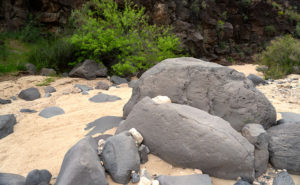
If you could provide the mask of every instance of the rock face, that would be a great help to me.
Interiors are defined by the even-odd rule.
[[[268,128],[276,122],[276,113],[274,108],[264,95],[254,87],[252,83],[241,73],[229,68],[216,64],[192,58],[178,58],[174,59],[168,59],[163,61],[144,73],[139,80],[137,85],[133,89],[133,93],[131,98],[124,108],[124,119],[129,114],[135,104],[147,95],[152,98],[160,95],[169,97],[173,103],[186,104],[195,107],[222,118],[229,122],[236,130],[241,131],[245,124],[250,123],[255,123],[262,124],[264,128]]]
[[[124,132],[107,139],[103,148],[102,157],[105,169],[108,171],[114,181],[121,184],[127,184],[130,180],[132,170],[133,171],[138,172],[140,168],[140,159],[137,147],[130,133],[128,132]]]
[[[216,177],[228,179],[234,179],[238,177],[243,177],[249,179],[254,179],[254,146],[248,142],[246,138],[242,137],[239,133],[232,128],[228,122],[218,117],[210,115],[204,111],[189,106],[170,103],[166,104],[157,104],[147,96],[136,104],[124,123],[121,123],[116,133],[135,128],[142,134],[144,140],[144,144],[149,147],[151,153],[156,155],[173,165],[188,168],[200,169],[205,173]]]
[[[59,107],[54,106],[52,107],[48,107],[42,110],[39,114],[39,116],[46,118],[50,118],[55,116],[60,115],[65,113],[64,110]]]
[[[242,130],[242,135],[246,138],[247,138],[249,142],[255,146],[255,176],[258,177],[260,176],[267,171],[267,168],[269,160],[269,154],[268,149],[269,141],[269,137],[267,133],[262,126],[263,125],[257,124],[247,124]]]
[[[14,115],[13,114],[10,114],[6,115],[0,115],[0,139],[1,139],[12,133],[13,133],[14,127],[14,126],[16,123],[16,119]]]
[[[159,181],[160,185],[197,185],[212,185],[212,181],[210,177],[207,175],[200,175],[196,174],[196,175],[176,176],[160,176],[156,179]]]
[[[2,173],[0,173],[0,185],[25,185],[25,178],[22,176],[14,174]]]
[[[97,77],[102,77],[107,76],[107,69],[105,66],[101,65],[98,63],[94,61],[90,60],[85,60],[84,62],[79,64],[73,69],[72,70],[69,74],[70,77],[77,77],[84,78],[89,80],[94,79]]]
[[[273,185],[295,185],[294,181],[293,180],[290,175],[286,172],[283,171],[276,175],[273,181]]]
[[[85,137],[87,138],[82,139],[67,152],[64,158],[61,169],[60,171],[55,185],[109,185],[106,179],[105,172],[104,168],[101,166],[99,158],[97,154],[97,144],[94,139],[90,137]]]
[[[48,170],[39,170],[35,169],[30,172],[29,173],[26,178],[25,185],[40,185],[42,183],[49,184],[51,179],[52,175]]]
[[[300,122],[296,122],[298,123],[286,123],[282,124],[272,127],[268,130],[268,132],[270,139],[269,143],[270,161],[274,168],[279,169],[285,169],[292,173],[296,174],[300,174]]]
[[[32,101],[41,97],[41,95],[37,88],[32,87],[21,91],[18,96],[18,97],[27,101]]]

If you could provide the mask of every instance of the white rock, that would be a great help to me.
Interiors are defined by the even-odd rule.
[[[169,97],[165,96],[158,96],[154,98],[151,99],[156,103],[159,104],[164,104],[171,103],[171,99]]]
[[[151,180],[150,180],[145,177],[141,177],[140,181],[139,181],[138,185],[152,185],[152,184]]]
[[[157,180],[153,180],[152,183],[152,185],[160,185],[159,181]]]
[[[141,134],[134,128],[130,129],[129,131],[135,140],[138,146],[143,142],[143,138]]]

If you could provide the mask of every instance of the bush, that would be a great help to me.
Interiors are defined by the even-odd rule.
[[[61,72],[68,70],[70,67],[68,63],[75,60],[75,53],[76,49],[74,45],[67,40],[69,39],[60,39],[58,40],[41,42],[37,47],[30,51],[29,55],[28,60],[29,63],[33,63],[37,68],[39,70],[44,67],[51,68]]]
[[[123,76],[132,75],[141,70],[145,70],[149,68],[164,59],[169,58],[177,57],[180,52],[180,44],[179,40],[175,35],[170,33],[170,28],[160,27],[148,24],[148,18],[145,14],[144,8],[138,8],[131,3],[125,1],[125,4],[123,8],[118,7],[114,1],[108,0],[92,0],[84,5],[82,9],[78,10],[73,13],[73,20],[75,20],[75,26],[77,30],[71,39],[72,43],[76,45],[79,49],[77,53],[78,60],[70,64],[75,65],[85,59],[91,59],[104,64],[113,70],[113,73]]]
[[[300,40],[296,39],[289,35],[284,36],[276,38],[275,40],[271,41],[270,45],[266,48],[266,50],[261,53],[259,57],[260,63],[267,66],[268,70],[264,72],[265,78],[271,78],[276,79],[281,78],[285,76],[294,72],[293,69],[294,69],[300,66]]]

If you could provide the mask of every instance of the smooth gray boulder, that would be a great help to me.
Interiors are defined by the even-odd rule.
[[[150,97],[146,97],[136,104],[123,124],[121,123],[116,133],[135,128],[141,133],[144,139],[143,143],[150,148],[150,152],[158,156],[173,165],[185,168],[191,168],[200,169],[205,173],[216,177],[228,179],[235,179],[239,177],[250,179],[254,179],[254,146],[247,141],[242,135],[232,128],[228,122],[218,117],[211,115],[204,111],[190,106],[171,103],[165,104],[156,104]]]
[[[97,154],[97,144],[93,138],[89,136],[84,138],[77,143],[67,152],[65,156],[55,185],[108,185],[106,177],[105,171],[100,162],[99,158]]]
[[[101,93],[99,94],[98,94],[94,96],[91,98],[89,98],[89,101],[96,103],[111,102],[118,101],[116,100],[121,100],[121,98],[116,96],[104,94],[105,93]]]
[[[27,176],[26,178],[25,185],[39,185],[43,183],[47,184],[49,185],[52,175],[48,170],[40,170],[37,169],[30,171]]]
[[[247,77],[248,79],[252,81],[255,86],[262,84],[263,85],[267,84],[267,82],[265,80],[258,76],[253,74],[249,74]]]
[[[3,99],[0,98],[0,104],[10,104],[11,102],[11,100],[7,100]]]
[[[25,185],[25,177],[21,176],[22,175],[12,174],[4,173],[0,173],[0,185]]]
[[[46,118],[50,118],[55,116],[65,114],[64,110],[59,107],[55,106],[51,106],[53,107],[48,107],[42,110],[39,114],[39,116]]]
[[[273,181],[273,185],[295,185],[295,184],[293,180],[289,174],[287,172],[283,171],[277,174],[276,175]]]
[[[296,174],[300,174],[300,122],[296,122],[298,123],[286,123],[275,126],[268,129],[268,133],[270,138],[269,145],[270,161],[274,168],[279,169],[284,169],[288,170],[289,173]]]
[[[109,89],[109,85],[107,83],[99,81],[97,84],[97,87],[96,85],[95,89],[108,90]]]
[[[131,173],[132,171],[139,172],[140,168],[140,159],[137,147],[134,140],[129,132],[124,132],[107,139],[103,148],[102,154],[101,156],[103,160],[104,166],[105,168],[111,176],[114,181],[121,184],[126,184],[130,181]]]
[[[41,95],[38,89],[33,87],[23,90],[19,93],[18,97],[27,101],[32,101],[36,99],[38,99],[42,96]]]
[[[71,72],[69,74],[70,77],[75,77],[84,78],[89,80],[94,79],[98,77],[103,77],[107,76],[107,69],[104,65],[100,65],[100,64],[92,60],[85,60],[84,62],[79,64],[73,68]]]
[[[269,161],[269,153],[268,149],[269,141],[269,137],[267,133],[263,127],[259,124],[247,124],[242,130],[242,134],[249,142],[255,146],[255,173],[255,177],[258,177],[265,173],[267,170],[268,165]]]
[[[160,95],[169,97],[173,103],[184,104],[203,110],[211,114],[222,118],[230,123],[232,127],[239,131],[248,123],[255,123],[262,124],[264,128],[268,128],[276,123],[276,113],[274,108],[265,96],[254,87],[253,83],[242,74],[232,69],[216,64],[192,58],[177,58],[173,59],[167,59],[156,65],[144,73],[138,81],[136,86],[133,89],[132,97],[125,106],[123,116],[125,119],[131,111],[134,105],[146,96],[153,98]]]
[[[42,68],[40,72],[40,75],[43,76],[55,76],[56,75],[56,71],[54,69],[48,68]]]
[[[7,136],[12,133],[13,133],[14,129],[14,125],[16,124],[16,119],[14,115],[15,114],[9,114],[7,115],[0,115],[0,139],[1,139]]]
[[[160,182],[160,185],[212,185],[212,181],[210,177],[208,175],[196,174],[194,175],[176,176],[160,176],[156,179]]]
[[[113,84],[118,85],[125,83],[128,83],[127,79],[119,77],[120,76],[115,76],[115,75],[111,77],[110,80]]]
[[[47,93],[51,93],[56,92],[56,89],[54,87],[50,86],[46,86],[44,89],[44,92]]]

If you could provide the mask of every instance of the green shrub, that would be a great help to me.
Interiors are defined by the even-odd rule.
[[[293,72],[293,68],[297,66],[300,66],[300,40],[296,39],[289,35],[284,36],[276,38],[275,40],[271,41],[270,45],[266,48],[266,50],[261,53],[259,57],[260,63],[267,66],[268,70],[264,72],[265,78],[272,78],[274,79],[281,78]]]
[[[299,38],[300,38],[300,22],[298,22],[295,29],[295,36]]]
[[[76,52],[75,46],[66,39],[60,39],[58,40],[41,42],[37,47],[31,50],[29,54],[28,61],[29,63],[33,63],[37,67],[37,71],[44,67],[51,68],[61,72],[68,70],[71,67],[67,64],[75,59],[75,50]]]
[[[169,58],[177,57],[180,52],[180,43],[178,38],[170,32],[170,28],[154,26],[156,25],[148,25],[148,18],[145,14],[144,8],[138,8],[131,3],[126,1],[123,8],[119,8],[115,2],[110,0],[92,0],[84,5],[82,9],[74,12],[73,17],[77,30],[71,39],[72,43],[78,47],[79,49],[77,53],[78,60],[70,64],[75,65],[83,60],[88,58],[104,64],[112,69],[114,73],[123,76],[131,75],[134,74],[140,70],[145,70],[149,68],[164,59]]]
[[[266,35],[271,36],[273,36],[276,32],[276,30],[275,26],[271,25],[267,25],[269,26],[265,26],[264,30]]]

